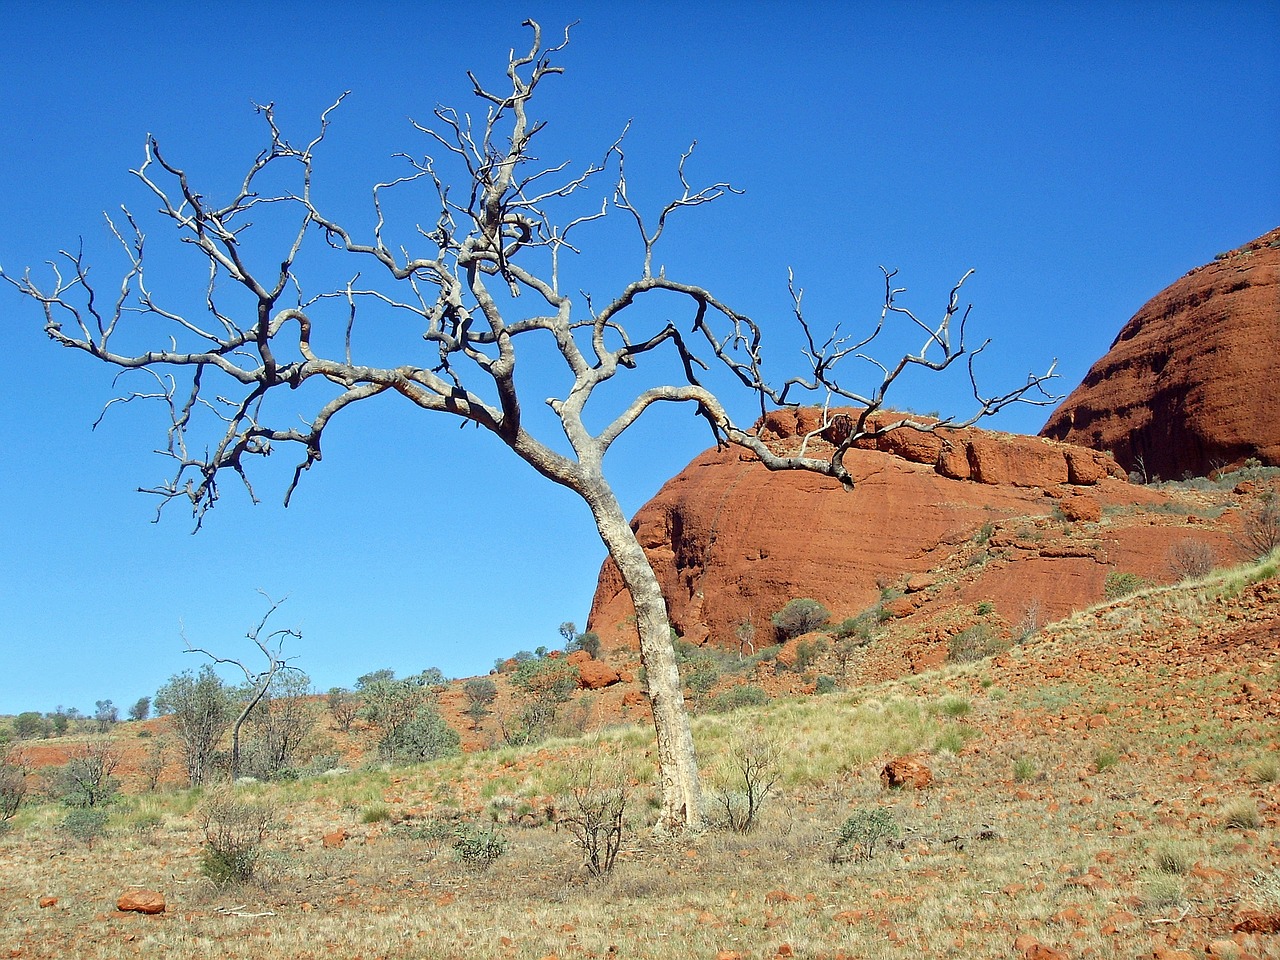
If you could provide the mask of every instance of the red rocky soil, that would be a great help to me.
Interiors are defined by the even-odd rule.
[[[1148,477],[1178,478],[1188,471],[1200,477],[1219,465],[1256,457],[1270,465],[1280,464],[1280,423],[1273,413],[1280,408],[1280,381],[1275,360],[1280,351],[1280,232],[1280,228],[1193,270],[1153,298],[1124,326],[1109,351],[1050,417],[1041,435],[1111,452],[1126,470],[1145,468]]]

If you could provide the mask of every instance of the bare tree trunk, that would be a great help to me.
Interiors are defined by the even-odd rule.
[[[641,657],[645,670],[657,738],[658,765],[662,802],[658,830],[667,834],[699,829],[702,821],[701,788],[689,717],[685,705],[666,604],[651,564],[611,490],[602,479],[585,497],[590,505],[601,536],[635,605]]]

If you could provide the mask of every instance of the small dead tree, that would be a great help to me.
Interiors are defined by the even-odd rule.
[[[558,808],[560,812],[558,823],[567,829],[584,855],[583,864],[591,876],[598,877],[612,870],[620,851],[625,830],[625,813],[630,794],[630,782],[618,756],[615,752],[596,750],[574,765],[570,777],[571,787],[569,795],[561,799]]]
[[[254,671],[243,660],[218,656],[204,648],[192,646],[188,640],[186,652],[201,653],[215,664],[234,664],[243,674],[245,679],[243,703],[231,724],[232,744],[230,763],[230,774],[233,781],[239,778],[241,767],[241,731],[247,719],[269,694],[272,684],[282,672],[300,670],[281,655],[284,642],[287,638],[301,639],[301,632],[292,628],[280,628],[264,634],[269,620],[285,600],[275,601],[259,589],[260,595],[267,601],[268,609],[246,635],[266,660],[265,669]]]
[[[634,200],[626,174],[624,133],[585,168],[540,159],[534,145],[546,123],[529,112],[545,81],[564,72],[555,60],[569,40],[547,47],[537,23],[525,21],[532,36],[526,53],[509,53],[503,82],[493,85],[467,74],[483,112],[476,116],[437,106],[431,125],[416,124],[438,156],[405,159],[406,172],[372,187],[373,229],[360,233],[325,211],[312,189],[314,160],[344,93],[321,115],[318,133],[300,146],[284,137],[271,104],[257,108],[266,124],[266,144],[233,192],[220,198],[195,184],[150,136],[136,175],[158,205],[158,216],[204,264],[199,306],[164,299],[150,280],[149,237],[131,211],[108,222],[127,258],[123,279],[110,295],[100,294],[83,253],[64,251],[52,267],[52,280],[0,275],[43,309],[47,334],[58,344],[147,378],[146,385],[107,404],[149,398],[167,409],[171,477],[145,492],[190,504],[198,525],[221,494],[220,479],[233,474],[255,500],[249,465],[287,446],[302,451],[284,496],[286,505],[304,473],[321,460],[324,431],[349,407],[385,395],[490,431],[539,473],[581,496],[632,600],[654,718],[664,829],[697,826],[702,793],[665,602],[656,576],[604,472],[604,454],[650,408],[688,404],[705,420],[715,441],[743,446],[769,469],[807,469],[853,486],[843,458],[860,441],[900,429],[931,431],[970,424],[1017,401],[1050,402],[1042,388],[1053,368],[1002,394],[981,394],[972,366],[987,344],[969,346],[958,282],[939,320],[926,322],[899,303],[894,271],[884,270],[885,294],[878,321],[863,337],[817,334],[802,310],[803,291],[791,280],[792,313],[804,340],[804,372],[775,385],[763,365],[764,327],[701,285],[676,278],[654,260],[670,218],[737,192],[726,180],[695,187],[687,177],[692,147],[678,160],[675,197],[646,214]],[[637,253],[634,277],[609,296],[574,295],[561,272],[586,229],[610,214],[633,226]],[[977,408],[966,418],[879,417],[890,390],[908,370],[940,371],[967,364]],[[516,371],[550,350],[562,363],[560,388],[545,401],[555,426],[543,437],[521,394]],[[774,406],[797,406],[806,396],[828,413],[815,431],[786,449],[765,441],[756,418]],[[886,330],[900,324],[922,335],[921,349],[886,364],[871,357]],[[388,198],[424,188],[427,215],[415,233],[399,231]],[[711,370],[751,400],[750,421],[739,422],[714,391]],[[643,367],[652,374],[618,409],[615,378]],[[135,339],[136,325],[168,328],[145,349]],[[333,283],[333,259],[348,257],[347,281]],[[602,178],[607,183],[603,201],[579,202]],[[845,377],[853,365],[870,376],[860,389]],[[828,449],[814,442],[825,432],[835,440]],[[838,417],[831,405],[856,408]]]

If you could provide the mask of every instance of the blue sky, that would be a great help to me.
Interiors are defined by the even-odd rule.
[[[309,138],[321,110],[347,89],[322,154],[324,187],[336,206],[358,217],[371,183],[402,171],[390,155],[429,149],[405,118],[426,119],[437,101],[473,110],[465,69],[498,79],[509,47],[527,44],[519,21],[532,14],[551,32],[578,18],[561,76],[546,87],[544,153],[582,164],[597,157],[629,118],[628,173],[641,199],[666,200],[679,151],[698,138],[693,177],[730,180],[746,192],[677,222],[662,257],[670,273],[704,284],[767,326],[778,371],[792,370],[796,343],[786,296],[786,268],[794,267],[814,326],[854,329],[878,313],[881,264],[899,269],[908,304],[931,316],[940,310],[951,283],[970,268],[975,331],[996,339],[982,371],[988,384],[1013,383],[1058,357],[1062,393],[1074,386],[1140,305],[1183,272],[1280,224],[1280,3],[1073,3],[221,4],[7,4],[0,46],[0,265],[14,274],[82,241],[105,281],[117,267],[101,211],[152,206],[128,170],[139,163],[147,132],[214,192],[232,185],[263,143],[251,102],[274,101],[287,135]],[[263,609],[256,590],[287,597],[279,623],[302,629],[298,661],[322,689],[384,666],[407,674],[435,664],[454,676],[484,672],[498,655],[555,642],[560,621],[584,623],[603,553],[584,507],[483,436],[385,401],[344,421],[288,510],[281,508],[279,476],[264,474],[259,507],[230,485],[199,535],[177,509],[154,525],[155,502],[133,491],[163,478],[162,427],[152,410],[121,408],[90,429],[113,390],[110,371],[48,343],[33,305],[0,288],[0,355],[7,395],[0,412],[0,650],[0,712],[133,701],[196,661],[180,637],[233,654]],[[647,424],[608,460],[620,497],[633,512],[709,440],[678,410]],[[637,251],[604,226],[576,269],[598,297],[635,267]],[[959,386],[913,383],[899,400],[919,410],[964,411]],[[1003,415],[993,426],[1034,433],[1048,410],[1026,409]],[[173,290],[190,283],[189,261],[156,253]]]

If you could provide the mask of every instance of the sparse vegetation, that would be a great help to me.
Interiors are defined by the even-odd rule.
[[[733,738],[729,752],[722,761],[721,787],[714,795],[713,802],[724,825],[734,832],[745,833],[756,825],[761,808],[778,783],[779,777],[779,745],[759,729],[742,732]]]
[[[1215,565],[1216,559],[1212,546],[1200,540],[1185,538],[1175,543],[1170,549],[1167,558],[1168,569],[1176,582],[1183,582],[1200,578],[1211,572]]]
[[[207,795],[196,810],[196,818],[204,834],[201,864],[201,873],[219,887],[243,884],[252,879],[261,853],[261,848],[272,819],[272,810],[267,803],[245,799],[225,786]]]
[[[884,842],[899,837],[901,831],[891,812],[883,807],[870,810],[859,810],[846,819],[839,829],[830,858],[833,865],[850,860],[867,862],[873,859],[879,846]]]
[[[626,771],[615,755],[597,749],[591,752],[587,759],[578,761],[571,769],[572,788],[560,805],[564,812],[559,821],[571,834],[584,855],[583,863],[590,875],[598,877],[612,870],[621,847],[625,829],[625,817],[630,790]]]
[[[1232,801],[1223,808],[1221,818],[1225,827],[1232,829],[1257,829],[1263,821],[1256,801],[1249,797],[1243,797]]]
[[[1107,601],[1115,601],[1129,595],[1150,588],[1150,583],[1136,574],[1129,572],[1112,571],[1107,574],[1104,580],[1104,595]]]
[[[1007,648],[1008,644],[1000,639],[987,624],[983,623],[968,628],[954,635],[948,643],[948,661],[955,664],[963,664],[977,661],[996,654]]]
[[[778,639],[783,642],[822,628],[829,622],[830,614],[826,607],[818,601],[810,598],[797,598],[790,601],[780,610],[771,616],[771,621],[776,630]]]

